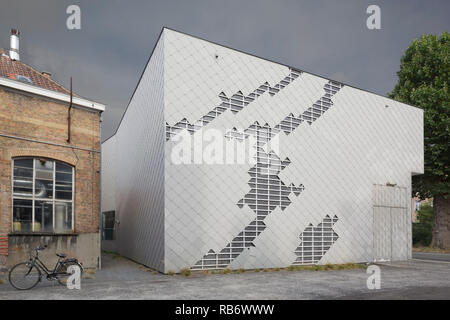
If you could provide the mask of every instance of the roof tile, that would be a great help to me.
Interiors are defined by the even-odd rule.
[[[35,86],[54,91],[67,94],[70,94],[70,91],[48,77],[35,70],[30,66],[20,61],[10,59],[8,55],[0,54],[0,76],[14,80],[20,81],[17,76],[23,76],[28,78],[32,83]]]

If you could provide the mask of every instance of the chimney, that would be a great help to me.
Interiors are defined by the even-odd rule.
[[[10,44],[10,49],[9,54],[11,59],[14,60],[20,60],[19,49],[19,36],[20,32],[16,29],[11,29]]]

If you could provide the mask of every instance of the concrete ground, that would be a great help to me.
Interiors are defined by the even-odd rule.
[[[70,290],[53,282],[45,280],[29,291],[18,291],[11,287],[7,281],[0,285],[0,300],[9,299],[450,299],[450,262],[414,260],[381,265],[381,290],[368,290],[366,284],[368,276],[365,269],[325,271],[303,271],[247,272],[239,274],[225,274],[209,275],[196,273],[188,277],[178,275],[172,276],[155,273],[127,259],[105,253],[103,260],[103,269],[94,274],[87,276],[92,279],[83,279],[80,290]]]

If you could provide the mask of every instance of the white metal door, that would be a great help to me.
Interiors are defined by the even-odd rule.
[[[392,247],[390,215],[390,208],[380,207],[374,207],[374,260],[376,261],[391,260],[391,251]]]
[[[407,201],[406,188],[377,185],[375,185],[373,196],[373,207],[374,255],[374,261],[390,261],[407,260],[407,250],[408,246],[407,235]]]
[[[390,260],[396,261],[403,260],[407,260],[407,218],[406,216],[407,212],[406,208],[390,208],[392,229],[392,259]]]

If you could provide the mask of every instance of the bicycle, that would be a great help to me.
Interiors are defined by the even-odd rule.
[[[28,290],[34,287],[42,280],[43,272],[44,272],[48,281],[57,280],[62,285],[66,285],[67,278],[72,274],[67,272],[68,267],[75,265],[80,268],[80,277],[83,270],[82,264],[78,262],[78,260],[74,258],[70,258],[66,259],[67,255],[63,253],[56,253],[58,260],[52,271],[39,259],[39,252],[45,249],[47,246],[43,247],[39,246],[35,248],[36,253],[33,258],[30,250],[30,257],[28,261],[19,263],[12,267],[9,272],[9,276],[8,278],[11,285],[18,290]]]

